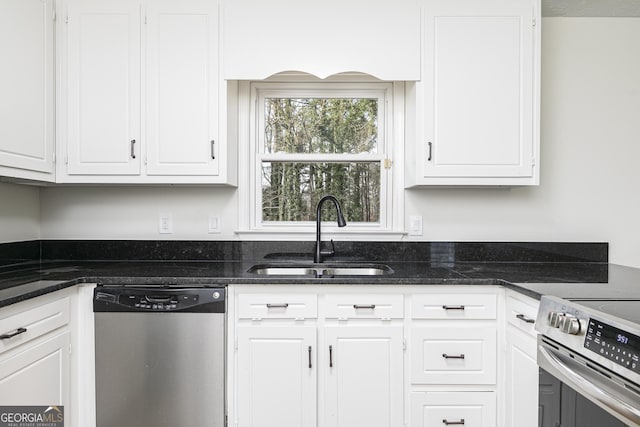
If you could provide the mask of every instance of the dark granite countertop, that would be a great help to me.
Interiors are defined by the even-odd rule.
[[[21,255],[17,262],[0,264],[0,307],[80,283],[98,283],[106,285],[160,285],[215,286],[231,284],[285,284],[298,285],[321,284],[361,285],[366,284],[405,285],[503,285],[535,298],[547,293],[566,298],[604,299],[609,298],[640,299],[640,269],[609,264],[606,260],[606,244],[459,243],[385,244],[342,244],[341,257],[326,262],[384,263],[393,269],[393,273],[381,276],[359,276],[341,277],[263,276],[246,272],[252,265],[285,262],[310,263],[309,254],[295,244],[277,243],[277,249],[287,249],[283,252],[274,251],[274,244],[223,242],[212,247],[203,247],[203,243],[149,242],[109,242],[103,245],[110,258],[124,258],[88,261],[82,257],[101,255],[101,242],[83,241],[79,242],[39,242],[38,255],[63,255],[65,260],[26,260],[30,244],[20,243]],[[214,253],[215,259],[198,259],[205,253]],[[157,260],[144,257],[163,258]]]
[[[162,285],[217,286],[231,284],[289,284],[293,285],[326,284],[360,285],[367,284],[404,285],[500,285],[507,286],[533,297],[539,297],[543,294],[551,294],[561,297],[600,298],[640,298],[640,269],[597,263],[499,263],[493,262],[461,263],[448,265],[414,262],[401,262],[387,263],[395,271],[390,275],[365,277],[357,276],[334,278],[313,278],[297,276],[261,276],[246,272],[255,262],[231,261],[170,261],[49,261],[45,262],[27,262],[0,268],[0,307],[80,283],[98,283],[108,285]]]

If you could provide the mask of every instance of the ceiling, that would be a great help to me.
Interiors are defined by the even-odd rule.
[[[542,16],[547,17],[640,17],[640,0],[542,0]]]

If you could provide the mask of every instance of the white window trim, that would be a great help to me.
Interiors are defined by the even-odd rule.
[[[374,160],[383,162],[384,158],[391,159],[392,167],[381,175],[388,182],[381,186],[381,214],[380,223],[353,223],[347,218],[348,227],[340,228],[330,222],[323,222],[323,240],[333,238],[337,240],[399,240],[406,235],[404,228],[404,150],[405,102],[403,82],[384,83],[342,79],[338,82],[304,83],[303,89],[305,96],[336,96],[336,91],[345,91],[344,97],[370,96],[372,91],[384,89],[385,114],[384,123],[381,130],[384,134],[384,146],[378,154],[336,155],[313,155],[313,159],[322,160],[339,159],[343,161]],[[261,223],[261,186],[258,170],[262,159],[284,160],[292,158],[299,159],[296,154],[263,154],[258,152],[259,146],[258,134],[259,106],[257,91],[274,95],[287,89],[301,87],[299,82],[285,82],[281,83],[240,81],[238,87],[238,119],[239,169],[238,180],[239,228],[235,232],[240,239],[255,240],[313,240],[315,236],[315,222]]]

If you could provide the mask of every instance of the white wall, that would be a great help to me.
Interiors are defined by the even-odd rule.
[[[123,239],[194,240],[227,240],[235,238],[233,232],[237,227],[237,191],[232,188],[194,187],[128,186],[102,187],[63,187],[47,188],[42,191],[42,237],[46,239]],[[159,216],[168,212],[172,216],[173,234],[159,234]],[[209,213],[220,217],[221,234],[208,234]]]
[[[406,214],[421,213],[424,218],[424,237],[429,240],[578,241],[610,241],[610,261],[640,268],[640,18],[547,18],[543,20],[541,135],[541,185],[537,188],[491,189],[435,189],[408,191],[406,195]]]
[[[640,169],[637,165],[640,159],[640,18],[547,18],[543,21],[541,165],[541,185],[537,187],[506,189],[432,189],[410,190],[406,192],[406,215],[421,214],[424,219],[424,235],[418,240],[443,241],[609,241],[611,262],[640,267]],[[237,225],[238,199],[235,189],[203,187],[58,187],[42,189],[42,238],[52,239],[232,239]],[[175,232],[170,235],[158,235],[158,214],[162,212],[172,212]],[[223,233],[216,235],[206,233],[208,213],[220,214]]]
[[[4,183],[0,183],[0,243],[33,240],[38,239],[40,235],[40,210],[39,187],[26,186]]]

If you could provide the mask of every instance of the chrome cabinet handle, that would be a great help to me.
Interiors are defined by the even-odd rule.
[[[289,303],[273,304],[267,303],[266,306],[268,308],[288,308]]]
[[[133,139],[129,142],[131,142],[130,147],[131,150],[130,155],[132,159],[135,159],[136,157],[134,149],[135,141],[136,143],[135,139]]]
[[[447,419],[443,419],[442,422],[446,425],[463,425],[465,424],[465,420],[463,419],[458,420],[460,421],[448,421]]]
[[[443,353],[442,356],[443,358],[448,359],[465,359],[465,355],[464,354],[456,355],[449,355],[445,353]]]
[[[215,159],[215,140],[211,140],[211,158],[214,159]]]
[[[442,309],[447,310],[465,310],[465,306],[463,305],[456,306],[442,305]]]
[[[12,338],[16,336],[24,333],[27,332],[27,328],[23,327],[19,327],[15,331],[6,333],[1,335],[0,336],[0,340],[8,339]]]
[[[330,345],[329,348],[329,367],[333,367],[333,352],[332,345]]]
[[[354,304],[353,306],[355,310],[360,309],[375,309],[376,306],[374,304],[368,305],[362,305]]]
[[[432,149],[433,145],[431,141],[429,141],[428,144],[428,156],[427,161],[432,161]]]
[[[533,324],[534,322],[535,324],[535,320],[527,317],[523,314],[519,314],[515,317],[527,323]]]
[[[308,346],[308,366],[310,370],[312,367],[312,346]]]

